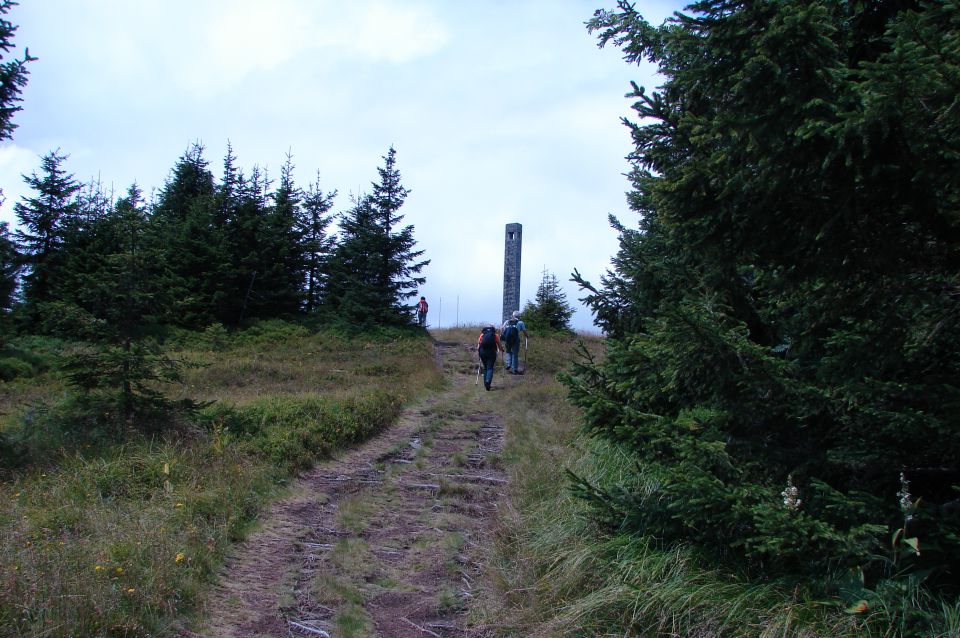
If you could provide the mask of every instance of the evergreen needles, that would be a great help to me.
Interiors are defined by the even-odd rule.
[[[630,2],[596,14],[588,28],[622,49],[628,62],[656,62],[666,82],[654,93],[633,87],[640,124],[629,124],[633,139],[630,205],[641,216],[638,229],[613,219],[622,241],[612,269],[598,287],[579,278],[600,325],[611,338],[604,362],[585,362],[564,378],[592,436],[616,446],[633,461],[634,470],[594,481],[581,476],[577,488],[605,524],[669,544],[688,543],[699,552],[759,578],[795,579],[813,594],[841,599],[854,617],[881,611],[903,636],[937,632],[940,595],[953,599],[960,570],[960,430],[957,419],[960,393],[960,319],[957,155],[956,76],[960,67],[960,10],[955,2],[793,2],[738,3],[704,0],[657,28],[646,22]],[[900,508],[901,475],[914,496],[909,513]]]

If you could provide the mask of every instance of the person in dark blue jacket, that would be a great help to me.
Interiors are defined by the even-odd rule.
[[[505,345],[505,360],[507,372],[511,374],[521,374],[519,354],[521,335],[525,343],[527,339],[527,332],[524,322],[520,319],[520,315],[519,311],[514,311],[511,316],[503,325],[501,329],[502,340]]]

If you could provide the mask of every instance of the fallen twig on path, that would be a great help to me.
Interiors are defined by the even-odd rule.
[[[507,480],[479,475],[453,474],[431,473],[427,474],[431,476],[453,478],[461,478],[471,480],[487,481],[489,482],[501,484],[508,484]]]
[[[316,628],[312,627],[293,621],[288,620],[288,623],[292,626],[303,631],[304,631],[322,636],[326,638],[331,638],[331,634],[321,629]]]
[[[401,486],[420,488],[424,489],[439,490],[441,486],[437,484],[411,483],[409,482],[398,482]]]
[[[405,617],[399,618],[404,621],[413,627],[422,632],[428,634],[437,638],[443,638],[439,634],[420,626],[414,623]]]

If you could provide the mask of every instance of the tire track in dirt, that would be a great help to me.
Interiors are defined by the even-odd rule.
[[[263,516],[261,527],[239,546],[208,601],[197,633],[181,632],[183,637],[246,638],[257,636],[377,636],[385,638],[476,637],[485,634],[465,624],[474,583],[480,572],[479,560],[506,483],[499,456],[503,445],[503,425],[498,415],[485,410],[474,385],[474,344],[436,343],[437,360],[443,369],[447,387],[404,412],[394,426],[369,442],[313,469],[299,480],[291,495],[273,504]]]

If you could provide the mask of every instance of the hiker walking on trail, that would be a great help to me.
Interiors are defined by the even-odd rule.
[[[503,325],[501,331],[502,339],[505,345],[505,360],[507,372],[511,374],[521,374],[519,356],[521,332],[525,343],[527,340],[527,332],[524,322],[520,319],[520,315],[519,311],[513,311],[512,315]]]
[[[483,378],[485,387],[488,392],[491,389],[491,385],[498,352],[503,352],[504,350],[494,325],[489,323],[482,331],[479,337],[477,351],[481,362],[484,368]]]
[[[428,310],[428,303],[422,295],[416,307],[418,322],[419,327],[425,327]]]

